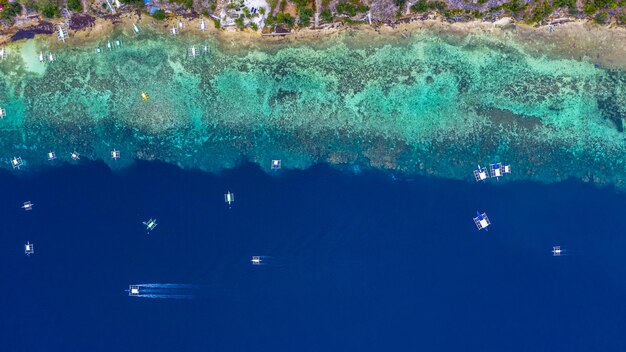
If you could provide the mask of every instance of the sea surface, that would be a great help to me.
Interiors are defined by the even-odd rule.
[[[451,180],[422,176],[408,178],[385,172],[316,165],[303,171],[285,169],[274,174],[255,164],[243,164],[216,174],[185,170],[165,163],[140,161],[114,172],[102,162],[83,161],[78,165],[59,164],[37,172],[0,172],[2,225],[0,233],[0,351],[572,351],[623,351],[626,347],[626,235],[626,195],[609,187],[600,188],[574,180],[548,184],[489,180],[485,183]],[[193,299],[128,297],[129,284],[192,284]],[[492,222],[489,232],[477,230],[472,220],[477,210],[487,212]],[[159,225],[148,235],[142,222],[155,217]],[[254,267],[249,260],[255,255],[265,256],[267,265]],[[229,209],[222,196],[228,191],[235,193],[235,202]],[[562,257],[552,257],[551,249],[558,244],[566,251]],[[33,256],[23,254],[27,240],[36,246]],[[35,204],[29,213],[19,207],[27,199]]]

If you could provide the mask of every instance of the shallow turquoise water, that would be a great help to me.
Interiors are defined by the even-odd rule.
[[[52,149],[64,160],[75,149],[85,158],[104,159],[111,165],[124,165],[134,158],[162,160],[185,167],[214,171],[234,166],[244,158],[268,166],[271,159],[282,159],[284,168],[304,168],[318,161],[470,179],[474,165],[498,159],[513,164],[514,178],[553,181],[574,177],[622,186],[626,173],[622,120],[626,113],[626,75],[623,71],[603,69],[587,62],[533,56],[513,43],[506,45],[476,36],[460,41],[425,31],[393,44],[368,45],[344,35],[326,41],[323,46],[292,45],[272,46],[240,53],[223,49],[217,41],[193,35],[170,37],[147,31],[137,37],[116,33],[110,37],[123,39],[123,46],[97,55],[93,45],[61,47],[41,39],[11,46],[10,59],[0,62],[0,106],[7,109],[7,117],[0,121],[3,166],[10,169],[9,158],[20,155],[31,169],[47,163],[46,153]],[[35,55],[41,51],[53,51],[57,57],[53,63],[40,64]],[[187,49],[193,45],[205,53],[192,59],[187,54]],[[110,161],[110,149],[121,150],[122,160]],[[150,99],[143,103],[140,92],[148,92]]]

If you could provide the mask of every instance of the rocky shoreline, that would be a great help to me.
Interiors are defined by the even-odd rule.
[[[218,29],[208,25],[204,33],[223,44],[225,50],[231,50],[240,53],[267,45],[301,44],[315,46],[324,45],[324,41],[341,35],[362,36],[363,42],[378,45],[392,44],[406,39],[416,32],[429,31],[448,34],[461,40],[469,40],[472,36],[487,34],[497,43],[504,43],[512,39],[525,50],[536,54],[567,59],[585,60],[605,67],[622,69],[626,67],[626,28],[614,25],[599,25],[589,20],[567,17],[552,19],[550,24],[539,26],[517,21],[510,17],[504,17],[494,22],[478,20],[466,22],[451,22],[442,17],[431,13],[411,16],[392,22],[354,25],[340,21],[323,25],[318,28],[308,28],[287,32],[288,35],[264,36],[259,32],[248,30]],[[199,32],[199,21],[208,21],[204,15],[192,14],[168,18],[164,21],[158,21],[140,11],[133,10],[97,17],[85,14],[73,14],[69,21],[61,19],[45,20],[12,27],[0,33],[0,45],[18,44],[21,39],[31,39],[38,35],[49,36],[51,44],[57,41],[51,35],[59,24],[69,23],[70,34],[67,45],[76,45],[98,41],[119,29],[131,35],[133,23],[167,35],[168,29],[182,22],[189,32]]]

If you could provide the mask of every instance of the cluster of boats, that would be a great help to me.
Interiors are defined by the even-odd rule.
[[[499,179],[499,177],[503,177],[504,175],[511,174],[511,166],[508,164],[503,164],[499,162],[495,162],[490,164],[489,163],[489,168],[485,167],[478,166],[473,172],[475,179],[477,182],[481,181],[485,181],[486,179],[493,178]]]
[[[473,172],[476,181],[485,181],[486,179],[493,178],[499,179],[505,175],[511,174],[511,166],[508,164],[504,164],[497,162],[489,164],[489,168],[478,166]],[[473,220],[478,230],[483,230],[488,231],[491,222],[486,212],[477,211]],[[560,256],[564,254],[564,250],[562,250],[560,246],[553,246],[552,251],[552,256]]]
[[[156,218],[152,218],[142,223],[146,228],[148,234],[156,228],[158,224]],[[228,207],[231,208],[235,201],[235,194],[229,191],[224,194],[224,200]],[[14,169],[20,169],[24,164],[24,163],[21,157],[15,157],[11,159],[11,163]],[[29,256],[34,254],[34,244],[27,242],[25,245],[25,254]],[[276,171],[282,167],[282,160],[271,160],[271,170]],[[26,211],[32,211],[34,205],[31,201],[27,201],[20,207]],[[111,152],[112,159],[116,160],[120,158],[121,154],[119,150],[113,149]],[[251,261],[253,265],[261,265],[261,256],[254,256]],[[47,155],[48,160],[51,161],[56,160],[56,154],[51,150]],[[72,152],[70,156],[72,160],[79,160],[81,155],[77,152]],[[130,289],[131,297],[137,289]]]
[[[496,162],[489,164],[489,168],[478,166],[473,172],[476,181],[484,181],[489,178],[494,178],[498,179],[503,176],[511,173],[511,166],[508,164],[503,164],[499,162]],[[477,212],[477,216],[473,220],[478,229],[488,231],[488,227],[492,224],[491,223],[486,213]]]
[[[495,162],[490,164],[488,169],[479,165],[473,172],[474,176],[477,181],[483,181],[489,178],[498,178],[511,173],[511,166],[507,164],[503,165],[502,163]],[[477,213],[473,220],[478,230],[483,230],[488,231],[491,222],[486,212],[481,212],[477,211]],[[230,191],[223,195],[225,203],[230,207],[235,201],[235,195]],[[11,163],[14,169],[20,169],[24,164],[22,157],[15,157],[11,159]],[[271,161],[271,169],[274,171],[279,170],[282,166],[281,160],[276,159]],[[151,219],[143,223],[147,226],[148,232],[153,230],[157,224],[155,219]],[[119,150],[113,149],[111,152],[111,158],[117,160],[122,156]],[[71,159],[76,161],[80,159],[80,154],[75,151],[70,154]],[[50,150],[47,155],[49,161],[56,160],[56,154]],[[553,255],[560,256],[562,252],[560,247],[553,247]],[[33,205],[29,205],[26,210],[31,210]],[[147,100],[147,93],[145,100]],[[26,207],[26,202],[24,206]]]

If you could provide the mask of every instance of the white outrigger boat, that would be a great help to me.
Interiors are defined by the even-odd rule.
[[[152,219],[152,218],[147,221],[144,221],[143,223],[146,227],[148,231],[149,232],[153,230],[157,227],[157,224],[156,219]]]
[[[225,203],[226,203],[230,206],[234,203],[235,199],[234,193],[228,192],[224,195]]]
[[[489,218],[488,218],[486,213],[483,212],[481,215],[481,213],[477,211],[477,216],[473,218],[474,222],[478,229],[479,230],[486,229],[484,230],[488,231],[488,227],[491,224]]]

